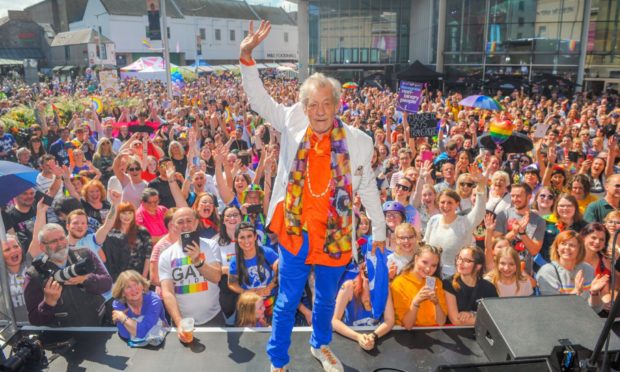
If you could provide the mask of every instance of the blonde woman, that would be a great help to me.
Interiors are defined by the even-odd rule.
[[[133,270],[127,270],[119,275],[112,289],[112,295],[114,299],[113,305],[112,318],[118,329],[119,336],[128,341],[130,346],[142,346],[151,345],[156,346],[162,343],[166,335],[168,326],[165,316],[163,302],[157,294],[149,290],[149,282],[137,272]]]
[[[522,274],[519,255],[517,251],[509,246],[501,249],[496,253],[494,260],[494,267],[492,271],[483,278],[495,285],[499,297],[528,296],[532,295],[533,289],[530,280]]]

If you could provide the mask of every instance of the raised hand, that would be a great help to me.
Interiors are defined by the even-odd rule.
[[[250,21],[249,30],[248,34],[242,41],[240,45],[240,57],[246,60],[252,60],[252,52],[256,46],[258,46],[269,34],[271,29],[271,25],[269,21],[262,20],[258,30],[254,33],[254,28],[253,21]]]
[[[484,218],[484,223],[486,230],[495,231],[496,225],[496,220],[495,216],[491,213],[487,213]]]

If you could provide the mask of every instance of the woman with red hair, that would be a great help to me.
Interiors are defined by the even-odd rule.
[[[142,274],[144,278],[148,278],[149,270],[149,260],[152,249],[151,237],[148,231],[143,227],[136,224],[136,211],[134,205],[128,202],[122,202],[119,207],[116,218],[112,229],[104,242],[102,247],[107,259],[106,266],[114,281],[124,270],[134,270]]]

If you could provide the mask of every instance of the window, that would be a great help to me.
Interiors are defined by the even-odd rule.
[[[170,39],[171,37],[170,27],[167,27],[167,38]]]
[[[284,42],[287,43],[289,42],[289,36],[288,32],[284,32],[283,34],[284,38]]]
[[[525,6],[524,1],[519,1],[518,6],[518,10],[520,11],[524,11]]]
[[[518,24],[519,26],[523,26],[524,24],[524,17],[518,17]]]
[[[64,49],[65,55],[65,59],[67,62],[70,58],[70,46],[66,45]]]
[[[230,37],[230,41],[235,41],[235,30],[229,30]]]
[[[537,34],[537,37],[546,37],[547,29],[547,27],[545,26],[539,26]]]
[[[217,41],[221,41],[221,31],[222,30],[218,29],[213,30],[215,31],[215,40]]]
[[[202,40],[206,40],[206,32],[205,28],[200,28],[199,31],[200,39]]]
[[[99,58],[100,60],[104,60],[107,59],[107,51],[106,44],[102,43],[101,42],[100,47],[100,49],[98,45]]]

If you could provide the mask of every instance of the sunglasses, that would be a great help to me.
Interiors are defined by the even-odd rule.
[[[542,199],[553,200],[554,198],[554,196],[550,194],[541,194],[538,196]]]
[[[128,171],[134,172],[135,171],[141,171],[141,168],[135,167],[130,167],[132,168],[128,168]]]
[[[411,187],[405,185],[399,184],[397,184],[396,187],[398,189],[400,189],[404,191],[410,191],[411,189]]]
[[[475,186],[475,183],[464,182],[460,183],[461,186],[465,186],[471,188]]]

